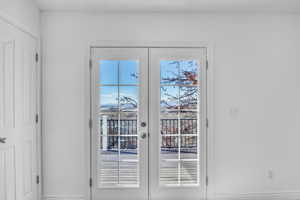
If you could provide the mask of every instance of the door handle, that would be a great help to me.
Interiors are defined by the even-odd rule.
[[[144,139],[147,137],[147,132],[146,134],[145,132],[141,134],[141,138]]]
[[[6,139],[8,138],[0,138],[0,143],[6,143]]]

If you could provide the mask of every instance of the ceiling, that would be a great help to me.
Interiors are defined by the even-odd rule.
[[[256,11],[265,12],[300,12],[300,0],[36,0],[39,6],[43,10],[73,11],[103,11],[146,12],[165,12],[169,11],[178,12],[196,12],[200,11],[207,12],[226,12],[230,11],[239,12],[258,12]]]

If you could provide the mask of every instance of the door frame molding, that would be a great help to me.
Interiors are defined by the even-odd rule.
[[[84,138],[85,148],[85,174],[86,180],[85,198],[88,200],[92,200],[91,189],[89,182],[91,175],[91,158],[92,154],[91,149],[91,135],[92,131],[89,126],[89,122],[92,117],[91,109],[92,97],[91,98],[92,92],[92,81],[90,72],[90,65],[92,58],[92,49],[95,48],[207,48],[207,55],[208,67],[206,71],[207,75],[206,77],[207,81],[207,95],[206,93],[207,100],[206,104],[207,108],[207,112],[206,114],[209,121],[209,125],[206,132],[207,143],[206,144],[207,148],[206,155],[206,172],[209,179],[209,183],[206,189],[206,199],[212,199],[215,195],[215,153],[214,116],[214,60],[213,58],[215,46],[212,42],[182,41],[92,41],[87,44],[86,56],[86,61],[84,66],[85,86],[85,114],[84,116],[86,137]]]

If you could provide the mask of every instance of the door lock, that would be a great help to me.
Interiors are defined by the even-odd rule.
[[[141,127],[146,127],[147,123],[146,125],[146,122],[141,122]]]
[[[147,137],[147,133],[142,133],[141,136],[142,139],[145,139]]]

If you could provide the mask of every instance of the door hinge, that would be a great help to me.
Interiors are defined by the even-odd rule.
[[[89,67],[91,70],[92,66],[92,60],[90,58],[89,63]]]
[[[208,186],[209,180],[208,176],[206,176],[206,186]]]
[[[92,119],[89,119],[89,128],[92,129]]]
[[[35,61],[38,62],[39,58],[39,56],[37,52],[35,55]]]
[[[210,127],[209,126],[209,121],[206,117],[206,128]]]
[[[206,68],[208,71],[208,67],[209,63],[208,65],[208,60],[206,60]]]
[[[40,176],[38,174],[36,177],[36,184],[40,184]]]
[[[89,181],[89,186],[92,187],[92,178],[90,178]]]
[[[39,117],[37,113],[35,116],[35,121],[37,125],[39,121]]]

